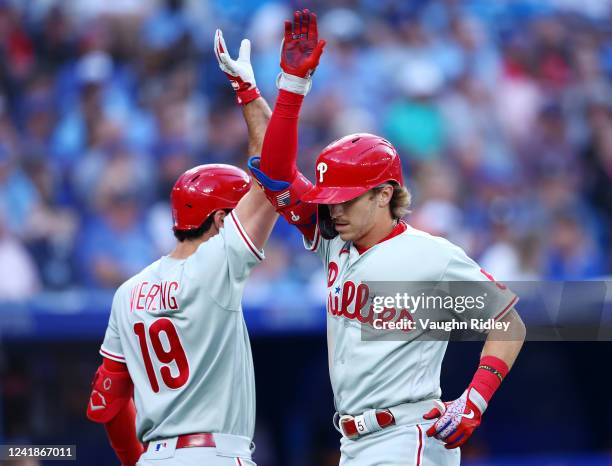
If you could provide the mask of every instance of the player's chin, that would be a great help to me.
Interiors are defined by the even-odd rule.
[[[334,226],[336,231],[339,235],[342,240],[344,241],[348,241],[352,240],[354,236],[354,232],[352,230],[351,226],[348,224],[335,224]]]

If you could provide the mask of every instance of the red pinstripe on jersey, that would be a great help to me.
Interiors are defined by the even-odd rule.
[[[312,251],[316,251],[318,247],[321,237],[319,230],[318,225],[316,225],[314,234],[314,238],[312,239],[310,247],[307,247],[307,250]],[[309,238],[305,236],[306,239],[309,240]]]
[[[241,224],[236,216],[235,216],[233,210],[230,214],[236,225],[238,231],[240,235],[253,254],[254,254],[259,261],[263,260],[259,252],[254,245],[244,230]]]
[[[505,313],[511,309],[518,300],[518,296],[515,295],[511,301],[494,319],[494,320],[498,320],[505,315]]]
[[[102,356],[103,356],[115,361],[125,363],[125,357],[122,355],[116,354],[102,348],[101,347],[99,351]]]
[[[417,451],[416,466],[420,466],[421,464],[422,452],[423,447],[422,434],[422,430],[419,424],[416,425],[418,432],[418,442]]]

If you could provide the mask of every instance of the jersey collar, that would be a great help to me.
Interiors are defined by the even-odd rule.
[[[388,240],[399,235],[405,231],[406,231],[408,227],[406,223],[401,219],[394,228],[388,235],[377,242],[372,247]],[[356,246],[358,245],[352,244],[360,255],[361,255],[371,248],[363,248]]]

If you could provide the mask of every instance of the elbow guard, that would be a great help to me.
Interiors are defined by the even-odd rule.
[[[128,371],[118,372],[111,372],[102,365],[98,369],[92,382],[92,390],[88,404],[87,413],[87,418],[94,422],[105,424],[115,418],[122,409],[129,401],[133,395],[133,384]]]
[[[301,196],[312,188],[312,184],[303,174],[299,172],[292,182],[271,179],[260,170],[260,157],[251,157],[248,162],[248,166],[256,181],[262,188],[268,199],[275,208],[277,212],[281,215],[291,224],[296,226],[301,230],[313,228],[316,224],[316,206],[301,202]]]

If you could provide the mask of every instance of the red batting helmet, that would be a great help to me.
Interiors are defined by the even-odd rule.
[[[243,196],[250,190],[251,180],[245,171],[234,166],[223,164],[207,164],[195,167],[182,174],[175,183],[171,193],[171,201],[174,224],[174,230],[187,230],[199,228],[209,215],[220,209],[231,209],[235,207]]]
[[[338,204],[356,198],[369,190],[386,182],[393,181],[403,187],[403,179],[400,159],[394,147],[388,141],[381,137],[366,133],[359,133],[346,136],[333,142],[324,149],[318,157],[316,163],[316,185],[300,199],[305,202],[320,204]]]

